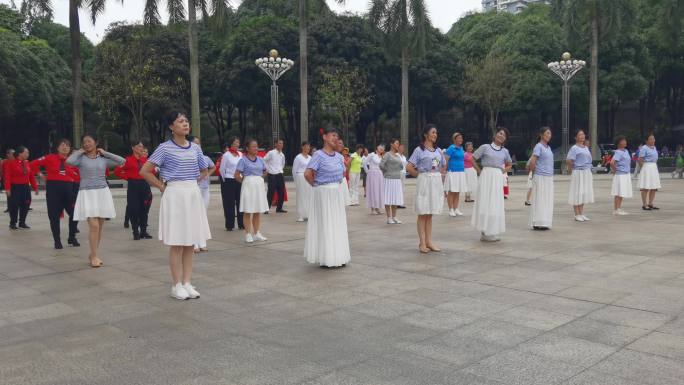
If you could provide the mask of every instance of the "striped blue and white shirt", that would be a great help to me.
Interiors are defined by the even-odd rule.
[[[186,147],[182,147],[170,140],[159,145],[149,158],[148,161],[159,167],[161,178],[164,182],[175,181],[198,180],[201,170],[207,169],[208,165],[201,149],[198,145],[191,143]]]

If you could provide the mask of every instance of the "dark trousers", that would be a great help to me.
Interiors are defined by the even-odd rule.
[[[10,190],[11,194],[9,201],[10,225],[15,226],[17,225],[17,219],[19,224],[25,224],[26,219],[31,202],[31,190],[29,184],[24,184],[20,185],[12,185]]]
[[[237,215],[237,222],[240,229],[244,229],[243,218],[243,213],[239,211],[241,188],[241,183],[239,183],[234,179],[228,178],[221,181],[221,191],[225,222],[225,229],[233,229],[235,225],[235,219]]]
[[[148,216],[152,199],[151,189],[148,183],[144,180],[128,180],[127,199],[127,212],[129,216],[133,233],[136,234],[146,233],[148,225]]]
[[[268,184],[267,197],[269,205],[269,209],[271,207],[275,191],[278,195],[277,210],[282,210],[284,202],[285,186],[284,177],[282,173],[280,174],[268,174]]]
[[[76,195],[73,189],[72,182],[56,181],[46,181],[46,196],[48,216],[54,241],[61,241],[60,224],[60,218],[63,210],[69,217],[68,228],[69,226],[69,233],[68,238],[72,240],[75,236],[77,222],[73,221],[74,209],[76,199]]]
[[[73,185],[74,202],[76,201],[80,188],[80,183],[78,182],[74,182]],[[75,234],[79,232],[78,227],[78,221],[73,221],[75,230]]]

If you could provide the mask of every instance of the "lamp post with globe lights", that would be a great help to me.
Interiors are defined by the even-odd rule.
[[[280,58],[277,50],[272,49],[267,57],[256,59],[255,64],[272,80],[271,91],[271,107],[272,129],[272,135],[273,145],[280,138],[279,117],[279,111],[278,90],[277,81],[282,75],[293,67],[295,61],[285,58]]]
[[[569,52],[563,53],[560,61],[548,63],[548,68],[553,72],[560,77],[563,82],[562,99],[562,137],[561,160],[565,160],[569,149],[569,104],[570,100],[569,93],[569,82],[574,75],[586,66],[586,61],[573,59]],[[567,167],[561,167],[562,173],[567,174]],[[596,140],[595,138],[591,138],[592,140]]]

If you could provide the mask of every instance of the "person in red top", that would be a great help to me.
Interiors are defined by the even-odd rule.
[[[152,239],[152,236],[147,232],[148,222],[148,215],[152,199],[152,195],[150,186],[139,173],[140,170],[147,160],[144,154],[145,148],[142,142],[138,141],[131,144],[132,154],[125,159],[125,163],[114,170],[115,175],[120,178],[128,181],[127,198],[127,205],[126,212],[130,219],[134,240],[147,239]]]
[[[29,229],[30,227],[26,224],[26,220],[31,202],[31,187],[38,196],[38,188],[34,174],[31,170],[28,160],[29,154],[29,150],[23,146],[19,146],[16,150],[16,157],[5,170],[5,188],[9,203],[10,221],[10,229],[15,230],[19,228]]]
[[[64,210],[69,216],[69,223],[68,244],[77,247],[80,245],[75,236],[76,232],[77,222],[73,221],[73,212],[76,199],[76,195],[73,188],[74,176],[73,167],[66,164],[66,160],[71,151],[71,144],[69,140],[65,139],[59,139],[55,144],[55,153],[44,156],[31,162],[30,166],[32,173],[37,173],[46,180],[46,196],[48,216],[53,237],[55,249],[62,249],[60,230],[60,218]],[[45,171],[46,175],[39,173],[42,167]]]
[[[6,152],[6,159],[0,161],[0,181],[2,181],[2,187],[4,190],[4,175],[6,175],[6,169],[14,158],[15,150],[11,148],[9,148]],[[7,202],[7,206],[4,212],[6,213],[9,212],[9,199]]]

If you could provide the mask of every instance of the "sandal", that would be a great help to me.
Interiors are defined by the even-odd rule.
[[[646,211],[648,211],[652,210],[652,208],[648,206],[642,206],[642,209]]]
[[[660,208],[655,206],[651,204],[652,205],[648,205],[648,207],[652,210],[659,210]]]

